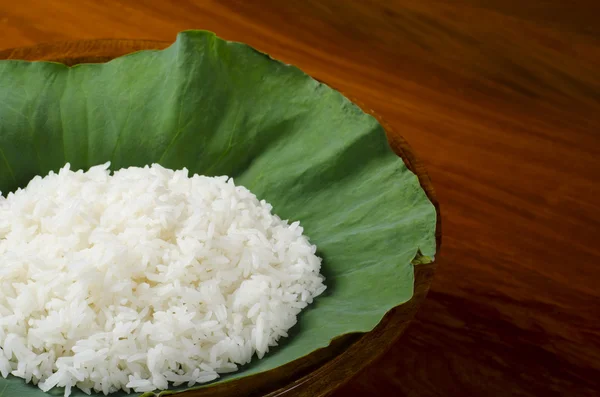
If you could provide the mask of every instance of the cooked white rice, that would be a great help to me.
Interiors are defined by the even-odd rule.
[[[25,189],[0,197],[0,373],[4,378],[11,374],[36,384],[45,391],[57,386],[65,387],[65,397],[75,386],[87,393],[94,391],[106,394],[120,390],[142,392],[168,388],[170,382],[175,385],[208,382],[249,362],[255,353],[260,359],[295,324],[297,314],[325,289],[320,271],[321,262],[297,221],[291,224],[270,213],[273,207],[227,177],[188,176],[187,169],[175,171],[158,166],[122,169],[111,175],[108,163],[86,171],[71,172],[68,164],[57,174],[34,178]]]

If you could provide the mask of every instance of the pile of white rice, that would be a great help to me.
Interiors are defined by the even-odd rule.
[[[90,394],[92,390],[106,394],[120,390],[142,392],[168,388],[170,382],[175,385],[208,382],[249,362],[256,352],[260,359],[295,324],[297,314],[325,290],[320,270],[321,261],[297,222],[289,224],[271,213],[272,207],[227,177],[188,176],[187,169],[175,171],[158,166],[122,169],[112,175],[106,164],[73,173],[67,165],[57,174],[34,178],[25,189],[0,197],[0,373],[4,378],[11,374],[36,384],[45,391],[57,386],[65,387],[66,397],[74,386]]]

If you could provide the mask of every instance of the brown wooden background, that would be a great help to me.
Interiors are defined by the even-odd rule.
[[[172,1],[22,0],[17,3],[0,0],[0,50],[50,41],[98,38],[174,40],[177,31],[193,28],[211,29],[224,38],[246,42],[292,64],[354,96],[386,118],[411,144],[426,165],[437,191],[443,214],[444,244],[432,290],[413,325],[390,352],[336,394],[434,396],[593,396],[600,388],[600,125],[600,2],[555,0],[458,0],[443,2],[416,0],[274,0]]]

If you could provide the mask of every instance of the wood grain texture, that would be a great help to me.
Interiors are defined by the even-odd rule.
[[[596,238],[600,227],[600,100],[600,2],[594,1],[535,0],[524,2],[500,0],[456,0],[452,2],[398,0],[212,1],[95,1],[23,0],[18,4],[0,3],[0,49],[53,41],[102,38],[123,38],[173,41],[177,31],[190,28],[209,29],[228,39],[246,42],[335,86],[378,112],[409,141],[429,171],[443,209],[444,248],[430,294],[412,326],[384,357],[335,394],[430,396],[595,396],[600,387],[600,247]]]

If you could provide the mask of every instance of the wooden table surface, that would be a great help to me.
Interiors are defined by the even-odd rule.
[[[444,243],[432,289],[416,320],[392,350],[336,394],[432,396],[593,396],[600,387],[600,185],[600,1],[516,0],[456,0],[449,2],[414,0],[307,0],[290,2],[278,0],[168,1],[25,0],[0,2],[0,50],[51,41],[100,38],[129,38],[173,41],[178,31],[193,28],[210,29],[225,38],[249,43],[348,93],[382,115],[407,139],[424,162],[436,188],[442,210]]]

